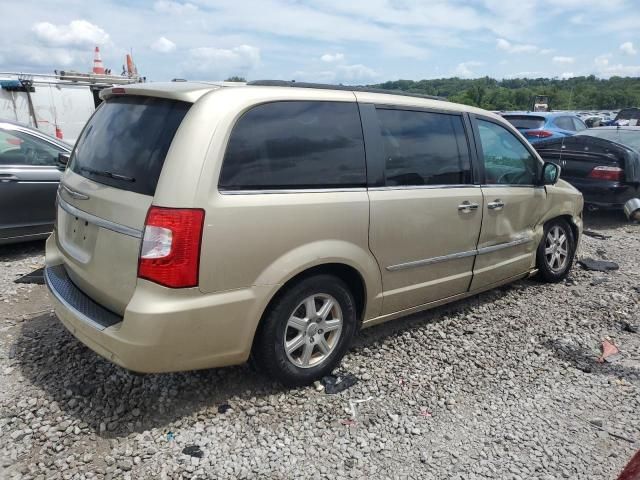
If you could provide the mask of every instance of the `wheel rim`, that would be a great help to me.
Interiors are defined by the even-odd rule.
[[[303,300],[292,312],[285,327],[284,348],[288,358],[296,367],[307,368],[317,366],[326,360],[336,348],[342,332],[343,320],[342,311],[338,302],[335,298],[327,294],[314,294]]]
[[[545,239],[545,258],[547,265],[553,273],[557,273],[562,271],[567,265],[569,258],[569,242],[567,232],[561,227],[556,225],[549,230]]]

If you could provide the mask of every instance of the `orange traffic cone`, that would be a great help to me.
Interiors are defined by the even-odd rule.
[[[128,76],[133,77],[131,76],[136,76],[138,72],[134,62],[133,61],[132,55],[128,54],[126,54],[126,58],[127,70]]]
[[[92,72],[95,74],[99,74],[103,75],[105,74],[105,70],[101,59],[99,48],[97,45],[95,48],[93,67],[93,68]]]

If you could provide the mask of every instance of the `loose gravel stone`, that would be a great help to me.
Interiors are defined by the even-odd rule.
[[[0,248],[0,479],[148,479],[355,478],[494,479],[615,478],[640,444],[640,335],[627,326],[640,325],[640,227],[627,224],[621,215],[601,214],[586,217],[587,227],[611,238],[582,237],[578,257],[606,259],[620,264],[617,272],[588,272],[576,266],[567,281],[550,285],[528,279],[446,306],[362,331],[336,375],[353,374],[360,382],[333,396],[315,386],[287,390],[252,371],[248,366],[161,375],[136,376],[102,359],[75,339],[51,313],[51,303],[43,285],[14,284],[13,279],[43,266],[43,242]],[[610,337],[622,354],[614,364],[596,363],[604,337]],[[201,457],[182,454],[186,446],[202,453]]]

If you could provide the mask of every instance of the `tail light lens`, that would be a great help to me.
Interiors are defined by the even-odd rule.
[[[194,287],[198,285],[200,254],[204,217],[204,211],[200,209],[177,209],[151,206],[147,215],[138,268],[138,277],[146,279],[167,287],[176,288]]]
[[[619,181],[623,180],[623,169],[618,167],[612,166],[595,166],[589,174],[588,177],[593,179],[597,179],[611,181]]]
[[[547,138],[552,136],[553,134],[552,132],[545,130],[528,130],[524,132],[525,136],[525,137],[536,138]]]

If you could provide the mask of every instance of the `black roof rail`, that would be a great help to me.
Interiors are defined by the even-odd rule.
[[[413,93],[400,90],[390,90],[360,86],[355,86],[328,84],[302,82],[278,80],[254,80],[246,83],[246,85],[261,86],[291,87],[300,88],[322,89],[376,93],[420,98],[443,101],[449,101],[443,97],[428,95]]]

